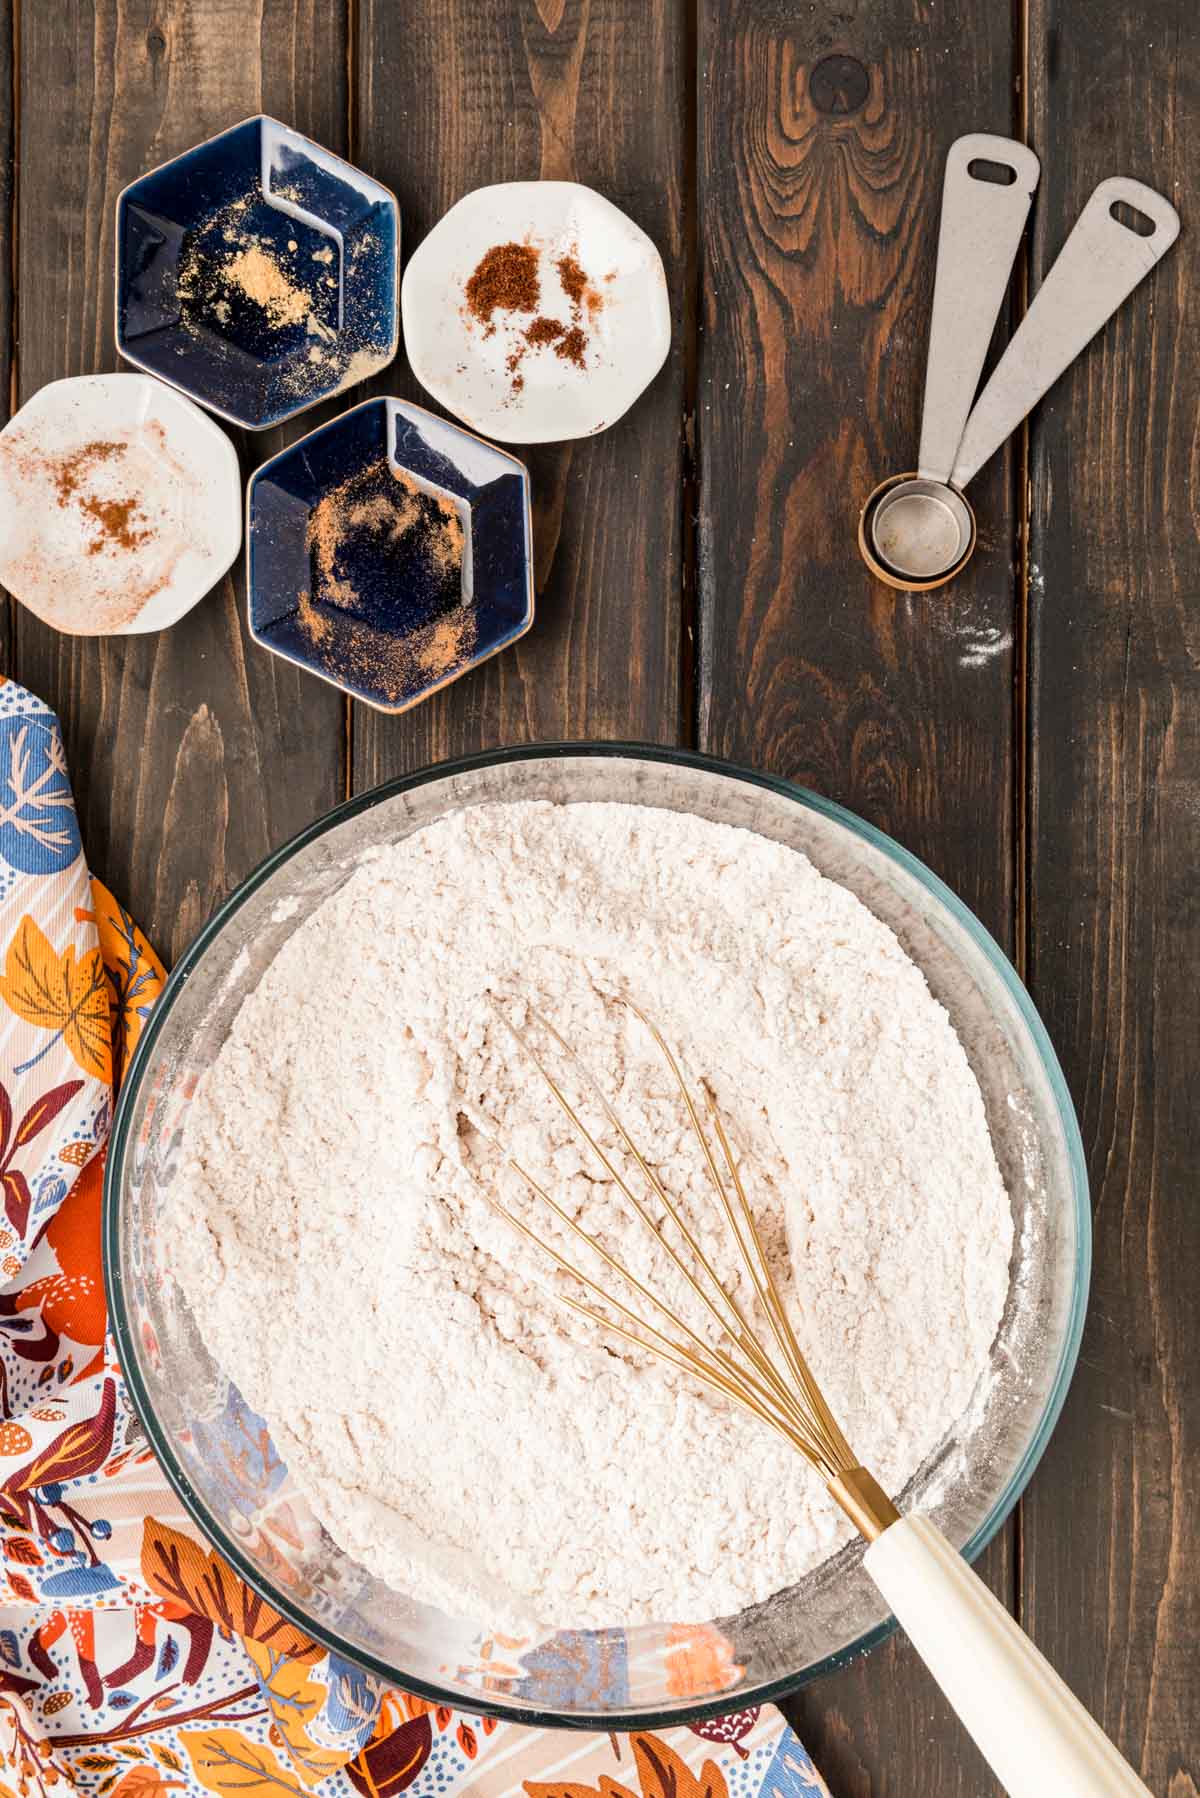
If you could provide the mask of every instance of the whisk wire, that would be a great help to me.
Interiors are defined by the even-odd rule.
[[[731,1368],[728,1358],[696,1338],[697,1352],[685,1350],[588,1276],[489,1193],[488,1204],[513,1228],[549,1256],[564,1271],[637,1326],[635,1331],[563,1292],[554,1290],[553,1298],[604,1331],[615,1332],[634,1345],[663,1359],[737,1402],[800,1446],[793,1423],[770,1404],[770,1396],[754,1381],[750,1395],[739,1385],[748,1378],[740,1369],[728,1376],[711,1366],[708,1356]],[[574,1223],[525,1170],[514,1160],[513,1169],[610,1264],[615,1272],[635,1286],[639,1285],[628,1270]]]
[[[777,1381],[773,1391],[718,1348],[705,1342],[643,1282],[561,1206],[520,1163],[509,1157],[509,1163],[537,1197],[584,1243],[693,1344],[693,1350],[685,1349],[584,1272],[488,1194],[489,1201],[514,1227],[545,1251],[558,1266],[653,1339],[651,1343],[564,1294],[554,1294],[602,1327],[616,1328],[631,1341],[654,1353],[669,1349],[676,1364],[692,1369],[697,1375],[719,1383],[720,1389],[736,1396],[736,1381],[747,1383],[757,1402],[752,1408],[769,1423],[782,1413],[792,1428],[803,1427],[803,1419],[790,1392]],[[633,1197],[618,1173],[617,1178],[623,1192]],[[720,1371],[714,1373],[710,1363],[718,1362]]]
[[[726,1289],[699,1243],[684,1223],[673,1202],[593,1076],[552,1023],[536,1012],[531,1014],[575,1064],[637,1166],[692,1253],[736,1327],[732,1327],[634,1191],[593,1133],[589,1130],[527,1038],[500,1013],[503,1024],[536,1067],[561,1109],[604,1167],[656,1242],[661,1246],[716,1324],[773,1391],[775,1402],[800,1425],[804,1424],[792,1391],[758,1341],[740,1305]],[[614,1269],[620,1272],[678,1327],[683,1328],[698,1348],[708,1348],[689,1328],[601,1249]],[[554,1204],[516,1162],[512,1163],[539,1195]]]
[[[695,1103],[676,1056],[659,1029],[632,999],[625,1001],[650,1034],[673,1075],[703,1154],[723,1211],[780,1350],[813,1415],[801,1414],[812,1445],[811,1457],[826,1477],[835,1478],[857,1462],[809,1369],[788,1318],[712,1091],[705,1087],[707,1105],[737,1199],[735,1207],[719,1171]]]
[[[721,1213],[733,1239],[786,1370],[786,1374],[756,1332],[592,1074],[555,1026],[532,1010],[531,1014],[585,1079],[617,1135],[713,1290],[708,1292],[573,1105],[536,1050],[497,1007],[497,1015],[543,1079],[558,1105],[741,1360],[707,1341],[577,1220],[512,1156],[505,1157],[532,1193],[634,1293],[685,1339],[685,1346],[595,1280],[488,1192],[487,1199],[496,1213],[627,1324],[555,1288],[552,1296],[603,1331],[611,1331],[727,1397],[783,1435],[820,1472],[837,1498],[857,1517],[860,1510],[869,1518],[890,1502],[858,1464],[803,1355],[774,1277],[712,1089],[704,1085],[705,1106],[728,1174],[726,1181],[678,1059],[658,1028],[631,998],[622,1000],[649,1033],[676,1084]],[[868,1481],[865,1501],[857,1490],[862,1480]]]
[[[791,1368],[819,1425],[819,1432],[830,1453],[824,1471],[835,1477],[855,1467],[857,1460],[811,1371],[797,1340],[765,1252],[720,1115],[710,1093],[710,1109],[712,1120],[760,1261],[766,1284],[766,1307]]]

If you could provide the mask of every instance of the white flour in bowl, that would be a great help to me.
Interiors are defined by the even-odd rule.
[[[861,1459],[897,1494],[965,1411],[986,1366],[1007,1293],[1012,1220],[975,1079],[947,1016],[889,929],[797,853],[726,825],[631,805],[485,805],[432,825],[369,860],[297,930],[244,1005],[193,1103],[167,1222],[180,1280],[215,1358],[267,1422],[292,1475],[335,1540],[392,1586],[470,1620],[574,1626],[719,1618],[797,1581],[851,1534],[803,1459],[764,1425],[559,1306],[539,1286],[557,1277],[488,1205],[490,1190],[579,1260],[580,1248],[502,1161],[501,1144],[583,1225],[680,1303],[682,1282],[571,1128],[503,1019],[520,1029],[612,1142],[584,1080],[540,1025],[549,1018],[578,1052],[721,1267],[736,1265],[666,1067],[623,992],[655,1019],[694,1078],[711,1081],[804,1351]]]

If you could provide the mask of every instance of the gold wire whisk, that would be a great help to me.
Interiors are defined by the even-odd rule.
[[[706,1341],[639,1276],[578,1221],[511,1155],[504,1157],[532,1193],[617,1279],[635,1302],[629,1302],[584,1271],[489,1191],[485,1193],[492,1208],[564,1273],[608,1307],[607,1312],[555,1287],[553,1297],[603,1331],[613,1332],[720,1393],[777,1431],[812,1464],[864,1537],[874,1541],[900,1514],[850,1448],[801,1350],[762,1243],[737,1162],[710,1086],[702,1082],[703,1101],[698,1105],[675,1054],[658,1028],[631,998],[621,1000],[649,1034],[671,1074],[701,1152],[710,1190],[768,1327],[766,1340],[757,1332],[590,1071],[552,1023],[531,1007],[528,1014],[581,1076],[692,1260],[685,1259],[614,1159],[588,1127],[537,1050],[493,1001],[495,1013],[544,1081],[560,1108],[719,1330],[721,1347]]]

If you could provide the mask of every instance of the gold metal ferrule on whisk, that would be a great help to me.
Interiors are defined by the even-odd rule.
[[[898,1509],[870,1472],[862,1466],[856,1466],[827,1483],[829,1491],[866,1541],[873,1542],[901,1516]]]

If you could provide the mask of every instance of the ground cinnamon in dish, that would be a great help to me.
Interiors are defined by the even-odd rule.
[[[135,497],[107,498],[81,490],[89,472],[97,466],[125,456],[128,445],[119,441],[95,439],[67,457],[52,462],[50,466],[56,497],[60,508],[75,504],[99,530],[86,545],[86,553],[92,557],[113,546],[128,550],[147,542],[152,534],[144,522],[139,526],[135,521],[144,520],[144,514]]]
[[[552,262],[570,311],[569,323],[544,313],[534,317],[514,341],[515,318],[507,321],[509,349],[503,365],[514,397],[525,388],[525,376],[522,365],[529,351],[552,347],[559,359],[583,371],[590,337],[587,328],[604,306],[604,295],[593,282],[573,250],[558,254]],[[541,298],[539,267],[542,252],[532,245],[512,242],[493,246],[483,256],[465,285],[467,314],[484,326],[484,338],[494,335],[498,325],[494,313],[524,314],[535,312]]]
[[[464,546],[463,526],[452,500],[445,495],[425,492],[409,474],[395,470],[382,458],[329,490],[309,515],[307,539],[315,570],[315,599],[353,611],[361,604],[360,596],[346,576],[340,560],[353,539],[365,535],[388,547],[399,547],[413,531],[421,536],[415,547],[432,570],[443,576],[461,569]]]
[[[466,283],[465,292],[468,309],[475,319],[494,331],[493,315],[496,310],[523,313],[535,312],[540,298],[539,253],[532,245],[510,242],[488,248]]]
[[[88,555],[98,554],[108,541],[124,549],[131,549],[148,540],[150,533],[146,528],[137,529],[133,527],[132,520],[142,515],[134,500],[108,501],[87,497],[80,501],[83,511],[100,526],[101,535],[89,545]]]
[[[576,324],[554,344],[554,350],[556,355],[582,369],[586,367],[584,355],[588,340],[583,330]]]
[[[337,488],[325,495],[310,514],[307,531],[308,548],[315,562],[318,578],[316,584],[318,596],[324,603],[354,606],[359,596],[349,583],[339,578],[336,572],[336,558],[343,538],[343,522],[338,508],[341,489]]]
[[[572,308],[572,326],[554,345],[556,355],[582,369],[586,367],[585,354],[589,339],[583,325],[584,308],[590,323],[604,306],[604,296],[592,282],[574,254],[567,252],[558,258],[555,265],[561,282]]]
[[[331,635],[332,627],[329,621],[314,607],[308,589],[303,589],[298,598],[297,615],[301,630],[307,639],[314,645],[325,643]]]
[[[564,333],[565,327],[558,321],[549,317],[541,316],[534,319],[522,335],[522,339],[506,358],[506,371],[512,376],[511,389],[513,394],[519,393],[525,386],[524,374],[520,372],[521,365],[528,348],[542,348]]]
[[[69,456],[59,459],[53,466],[53,477],[56,494],[60,504],[67,504],[77,492],[83,472],[96,464],[124,454],[127,447],[124,443],[113,440],[93,440]]]
[[[417,665],[424,673],[437,675],[445,674],[462,662],[475,646],[477,631],[477,620],[473,609],[465,607],[439,621],[433,626],[427,640],[418,646],[416,657]]]
[[[369,541],[374,552],[414,555],[438,578],[461,573],[464,542],[461,519],[452,499],[442,493],[427,493],[413,478],[381,458],[328,490],[308,515],[308,548],[313,564],[313,600],[346,611],[362,611],[362,597],[347,574],[347,553]]]
[[[369,622],[336,609],[324,615],[314,607],[306,591],[301,596],[297,616],[300,629],[322,666],[339,681],[349,680],[376,692],[391,705],[426,690],[432,678],[446,677],[464,664],[475,648],[478,620],[468,604],[404,637],[393,636]]]
[[[173,454],[160,421],[150,418],[134,432],[88,440],[73,448],[50,452],[17,431],[0,440],[0,461],[19,519],[0,551],[7,585],[59,630],[83,634],[121,630],[171,581],[187,548],[189,531],[204,536],[204,524],[186,523],[176,497],[194,484]]]
[[[467,658],[475,645],[477,626],[473,607],[461,597],[466,532],[452,496],[422,487],[416,478],[380,457],[326,492],[310,514],[307,533],[311,585],[300,593],[290,627],[312,651],[314,662],[339,681],[352,683],[394,705],[428,686],[430,677],[448,674]],[[356,583],[365,568],[371,572],[371,592],[360,592]]]
[[[337,268],[338,250],[331,241],[314,247],[298,235],[276,236],[278,217],[261,194],[245,194],[201,218],[185,238],[175,283],[180,326],[194,337],[219,338],[255,356],[262,354],[264,333],[286,351],[275,364],[273,378],[284,394],[297,402],[342,391],[374,373],[387,358],[385,346],[377,341],[373,313],[347,306],[343,315],[338,306],[339,281],[356,268],[360,254],[380,248],[376,235],[369,233],[344,241],[341,271]],[[273,188],[273,197],[303,208],[305,196],[294,186]]]
[[[577,310],[581,305],[589,284],[588,277],[573,254],[567,253],[557,258],[555,265],[565,292],[573,307]]]

